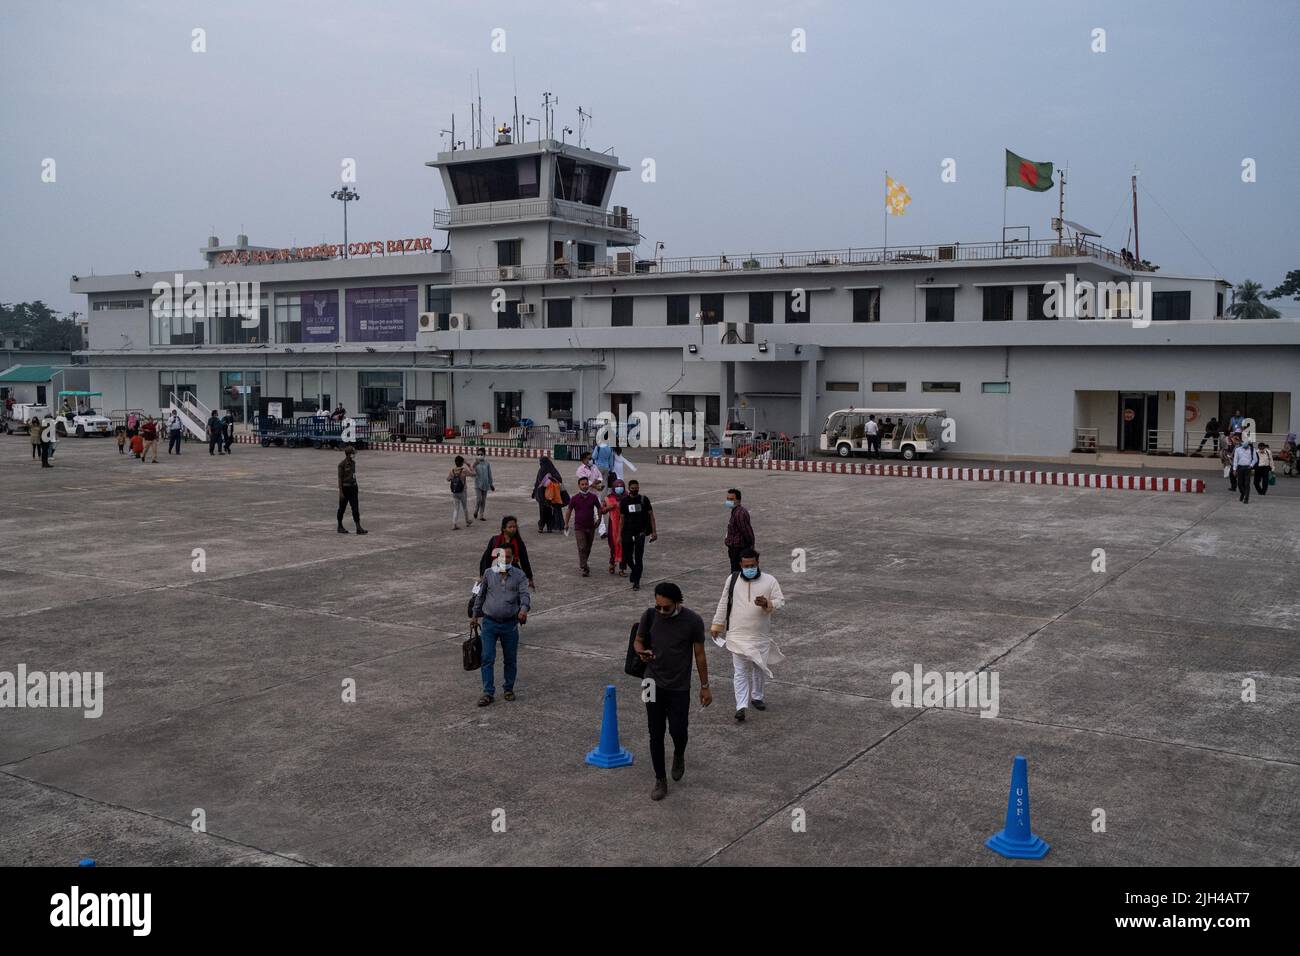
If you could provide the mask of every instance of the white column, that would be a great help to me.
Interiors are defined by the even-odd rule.
[[[1186,393],[1185,389],[1178,389],[1174,391],[1173,428],[1173,444],[1172,453],[1182,455],[1185,451],[1185,423]]]

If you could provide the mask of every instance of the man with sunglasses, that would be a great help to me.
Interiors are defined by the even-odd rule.
[[[691,663],[693,658],[700,680],[699,700],[702,707],[708,707],[712,702],[704,644],[705,634],[703,619],[698,614],[684,607],[682,590],[674,583],[663,582],[655,586],[655,607],[647,610],[640,619],[633,649],[647,665],[645,677],[651,681],[647,688],[648,698],[646,702],[652,762],[656,779],[651,795],[651,800],[662,800],[668,792],[665,756],[665,725],[674,742],[673,781],[679,781],[685,773],[684,754],[687,743],[691,688]]]

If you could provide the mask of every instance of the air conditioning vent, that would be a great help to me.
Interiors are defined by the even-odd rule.
[[[525,315],[533,315],[536,313],[537,307],[535,303],[530,303],[520,302],[518,306],[518,314],[522,316]]]
[[[952,245],[937,246],[937,256],[938,260],[956,260],[956,247]]]
[[[451,313],[449,316],[449,331],[458,332],[468,331],[470,327],[470,316],[466,313]]]
[[[632,274],[634,267],[634,261],[632,252],[618,252],[615,257],[614,264],[614,271],[619,274]]]
[[[501,266],[498,270],[499,281],[515,281],[518,277],[518,273],[516,267],[512,266]]]

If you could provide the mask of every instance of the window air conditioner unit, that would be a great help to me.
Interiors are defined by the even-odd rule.
[[[520,302],[517,307],[519,315],[535,315],[537,307],[535,303],[530,303]]]
[[[632,252],[618,252],[615,257],[614,266],[614,271],[618,274],[632,274],[634,267],[634,261]]]
[[[498,270],[499,281],[511,281],[516,280],[518,276],[516,267],[512,266],[500,266]]]
[[[449,331],[458,332],[468,331],[470,328],[470,316],[466,313],[451,313],[449,316],[449,322],[448,327]]]
[[[956,247],[952,245],[937,246],[937,258],[942,261],[947,260],[956,260]]]
[[[753,333],[752,324],[747,322],[734,322],[724,321],[720,326],[720,344],[753,344]]]

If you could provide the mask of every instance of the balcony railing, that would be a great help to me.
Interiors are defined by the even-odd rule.
[[[634,233],[639,233],[639,220],[622,212],[608,212],[579,204],[560,200],[530,199],[504,203],[467,205],[451,209],[442,209],[434,211],[434,227],[441,228],[550,217]]]
[[[1020,242],[958,243],[914,246],[856,248],[728,256],[664,258],[625,260],[623,264],[589,263],[561,263],[453,270],[452,283],[477,283],[501,281],[532,281],[626,275],[707,274],[733,272],[761,272],[919,263],[974,262],[1013,259],[1088,257],[1122,267],[1124,263],[1120,254],[1094,243],[1084,241],[1059,243],[1054,240],[1032,240]],[[502,278],[498,270],[514,270],[514,280]]]

